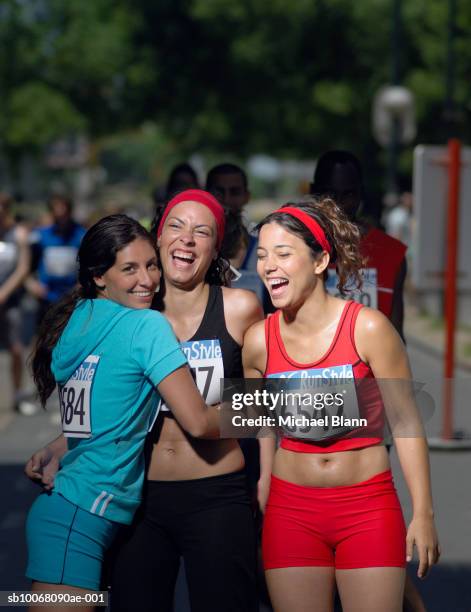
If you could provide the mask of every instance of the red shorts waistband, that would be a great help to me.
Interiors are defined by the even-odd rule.
[[[336,496],[343,497],[343,496],[363,492],[365,488],[374,488],[380,485],[385,485],[394,487],[392,471],[390,470],[379,473],[368,479],[360,482],[349,485],[343,485],[331,487],[322,487],[305,485],[301,485],[279,478],[272,474],[271,478],[272,482],[271,486],[279,490],[290,491],[294,494],[309,496],[311,494],[318,496]]]

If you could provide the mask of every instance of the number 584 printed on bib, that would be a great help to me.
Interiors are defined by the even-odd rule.
[[[96,355],[89,355],[80,365],[66,383],[58,386],[59,395],[62,430],[65,437],[78,438],[88,438],[92,436],[91,421],[91,391],[94,378],[100,357]]]

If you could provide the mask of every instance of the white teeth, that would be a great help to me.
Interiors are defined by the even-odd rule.
[[[140,297],[148,297],[152,295],[152,294],[150,291],[140,292],[133,291],[132,293],[137,296]]]
[[[286,279],[278,278],[274,278],[276,279],[269,279],[269,283],[272,288],[288,282]]]
[[[178,257],[179,259],[183,259],[190,262],[194,261],[194,256],[193,254],[177,250],[173,254],[174,257]]]

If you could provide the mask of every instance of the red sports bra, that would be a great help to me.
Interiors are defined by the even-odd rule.
[[[362,305],[349,300],[345,305],[332,343],[322,358],[312,363],[299,363],[290,358],[286,351],[281,335],[279,322],[282,311],[277,311],[265,320],[265,332],[267,352],[267,362],[264,377],[268,378],[287,377],[295,372],[305,371],[307,376],[328,375],[330,368],[347,368],[352,370],[362,417],[366,419],[367,426],[349,431],[336,437],[314,442],[283,436],[280,446],[285,449],[297,452],[326,453],[357,449],[382,443],[384,426],[382,398],[378,387],[371,382],[364,384],[362,389],[361,381],[365,379],[374,380],[374,376],[369,366],[361,360],[354,343],[354,330],[357,317]]]

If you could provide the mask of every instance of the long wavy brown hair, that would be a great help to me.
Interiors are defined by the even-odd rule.
[[[305,198],[291,201],[282,206],[280,212],[275,212],[268,215],[258,224],[258,229],[269,223],[275,222],[302,239],[311,250],[313,258],[317,258],[322,252],[322,248],[308,228],[296,218],[281,212],[284,206],[296,207],[317,221],[323,230],[332,249],[331,256],[331,261],[336,267],[339,278],[338,288],[341,295],[345,295],[350,290],[361,287],[362,283],[361,269],[364,265],[364,260],[360,253],[360,232],[357,226],[351,222],[336,203],[330,197],[320,197],[306,196]]]
[[[52,353],[78,302],[84,299],[92,299],[97,297],[97,288],[93,279],[102,275],[115,264],[117,252],[138,238],[146,239],[155,250],[155,244],[148,231],[141,226],[137,221],[123,214],[115,214],[103,218],[93,225],[86,233],[82,240],[77,256],[78,268],[78,285],[47,311],[40,325],[34,349],[31,358],[31,364],[33,376],[41,403],[43,407],[55,388],[56,382],[51,370]]]

